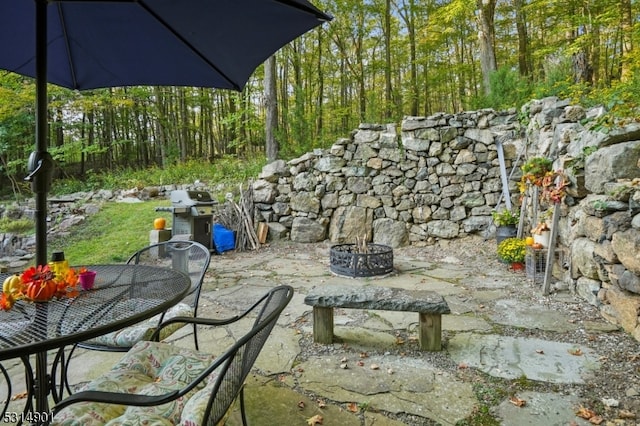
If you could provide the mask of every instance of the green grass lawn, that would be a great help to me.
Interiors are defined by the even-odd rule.
[[[157,217],[163,217],[167,219],[167,226],[171,226],[171,212],[156,212],[155,208],[161,206],[171,206],[170,200],[156,200],[138,203],[125,203],[107,202],[102,205],[99,212],[92,216],[88,216],[85,222],[72,228],[69,236],[49,238],[48,247],[48,253],[58,250],[64,251],[66,259],[73,265],[112,263],[123,263],[137,250],[149,244],[150,232],[153,228],[153,220]]]

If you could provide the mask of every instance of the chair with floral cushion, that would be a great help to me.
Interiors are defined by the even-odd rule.
[[[60,396],[65,388],[72,393],[66,374],[74,352],[77,347],[92,350],[120,352],[125,352],[132,348],[138,341],[148,341],[159,325],[164,320],[179,316],[196,317],[201,289],[205,274],[209,266],[211,257],[210,250],[198,242],[185,240],[170,240],[148,246],[134,253],[126,263],[131,264],[136,264],[160,266],[182,271],[191,277],[191,287],[186,297],[179,303],[162,314],[137,324],[74,345],[66,356],[63,347],[58,353],[54,362],[61,367]],[[174,323],[172,327],[165,327],[159,339],[164,339],[182,327],[185,323]],[[194,346],[198,350],[197,328],[194,322],[193,327]],[[130,303],[136,303],[135,297]]]
[[[141,418],[149,424],[162,425],[217,425],[225,416],[235,399],[239,399],[243,424],[247,425],[243,394],[244,382],[280,315],[292,298],[293,290],[290,286],[279,286],[272,289],[242,314],[223,320],[187,317],[176,317],[163,322],[153,336],[152,341],[143,341],[136,344],[109,372],[87,384],[84,388],[64,399],[53,407],[53,425],[84,425],[123,424],[137,424]],[[250,329],[222,354],[218,356],[157,341],[163,327],[179,322],[213,326],[221,326],[238,322],[247,317],[240,325],[246,324]],[[256,315],[252,326],[247,322]]]

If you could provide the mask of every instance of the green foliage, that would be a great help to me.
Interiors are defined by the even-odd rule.
[[[505,226],[514,225],[518,224],[519,220],[519,212],[517,211],[514,212],[506,208],[500,211],[493,211],[492,216],[494,223],[498,226]]]
[[[52,189],[52,194],[61,194],[102,189],[117,189],[140,188],[147,186],[159,186],[180,183],[191,183],[198,181],[208,184],[214,183],[232,185],[249,179],[258,175],[266,160],[261,156],[257,155],[249,159],[242,160],[231,157],[224,157],[212,163],[194,160],[166,168],[153,167],[141,170],[124,169],[111,171],[110,173],[100,173],[88,172],[86,178],[82,180],[73,178],[55,180]]]
[[[518,108],[531,100],[531,86],[527,79],[520,76],[517,70],[507,66],[503,66],[491,74],[490,79],[491,92],[489,96],[483,97],[478,97],[476,101],[471,103],[476,104],[478,108],[490,107],[496,110],[505,110],[511,108]]]
[[[26,218],[16,219],[11,219],[5,216],[5,217],[0,218],[0,233],[24,234],[31,233],[35,232],[34,224],[32,220]]]

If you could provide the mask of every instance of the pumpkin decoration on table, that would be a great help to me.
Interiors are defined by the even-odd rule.
[[[78,295],[78,275],[74,268],[68,268],[62,273],[57,275],[53,273],[49,265],[39,265],[28,268],[21,274],[17,274],[7,277],[3,283],[2,293],[0,296],[0,309],[7,310],[11,309],[17,300],[24,300],[28,302],[47,302],[54,298],[74,297]]]

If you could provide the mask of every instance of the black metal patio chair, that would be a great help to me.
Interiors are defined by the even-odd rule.
[[[235,399],[239,399],[242,422],[247,425],[243,396],[244,382],[280,315],[292,298],[293,290],[290,286],[279,286],[272,289],[252,306],[241,314],[224,320],[186,317],[173,318],[163,322],[154,334],[152,341],[139,342],[108,372],[53,407],[53,425],[97,425],[112,421],[118,422],[137,421],[142,418],[151,424],[217,425],[225,416]],[[251,319],[256,314],[256,318],[249,330],[222,354],[218,356],[157,341],[163,327],[179,322],[213,326],[221,326],[235,323],[246,317]]]
[[[55,399],[61,399],[65,387],[68,393],[72,393],[71,387],[68,382],[67,372],[74,353],[77,347],[90,350],[118,352],[125,352],[132,348],[137,342],[149,340],[159,325],[163,320],[179,316],[188,316],[197,317],[198,306],[203,280],[210,263],[211,254],[208,248],[198,242],[185,240],[171,240],[148,246],[136,252],[128,259],[127,264],[136,264],[166,267],[186,273],[191,278],[191,287],[186,297],[178,304],[162,314],[132,326],[85,341],[73,346],[66,356],[64,347],[59,351],[54,362],[54,366],[61,366],[60,390]],[[164,339],[182,327],[185,323],[174,323],[172,327],[165,327],[159,339]],[[197,333],[197,324],[193,323],[193,334],[195,349],[199,348]],[[53,374],[57,375],[57,368],[54,367]],[[131,303],[136,303],[134,298]]]

